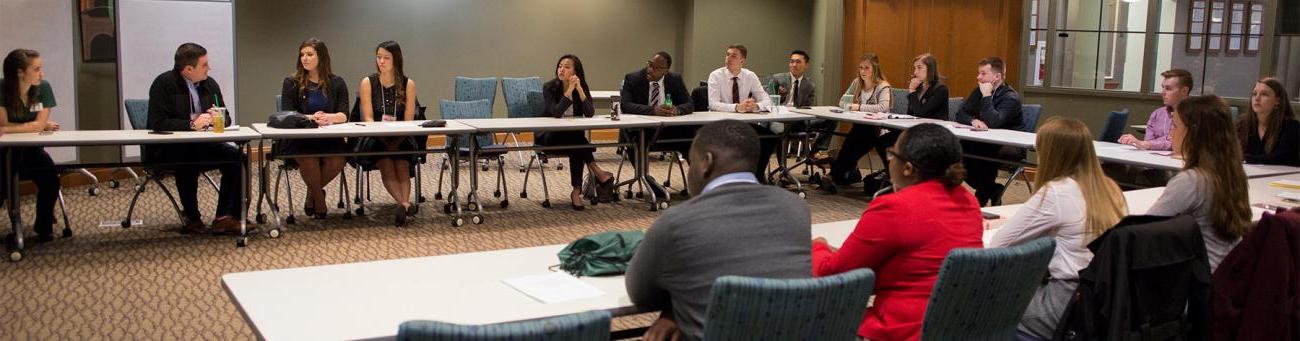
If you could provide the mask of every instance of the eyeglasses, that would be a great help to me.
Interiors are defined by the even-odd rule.
[[[906,162],[906,160],[897,152],[895,148],[891,146],[886,149],[887,158],[890,160],[897,159]]]

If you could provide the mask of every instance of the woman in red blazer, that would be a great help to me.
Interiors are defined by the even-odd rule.
[[[976,198],[960,184],[965,179],[960,143],[948,129],[934,124],[921,124],[906,130],[887,152],[889,172],[896,193],[879,197],[872,201],[855,228],[838,251],[819,236],[813,242],[813,272],[815,276],[827,276],[865,267],[873,269],[877,275],[874,304],[868,308],[858,332],[859,336],[872,340],[914,340],[919,338],[925,309],[942,263],[950,250],[957,248],[982,248],[982,218]]]

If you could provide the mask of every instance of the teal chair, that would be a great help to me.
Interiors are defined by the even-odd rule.
[[[538,77],[515,78],[505,77],[501,79],[503,94],[507,108],[507,118],[536,117],[540,113],[542,105],[539,103],[535,107],[529,100],[529,91],[542,91],[542,80]],[[525,161],[525,156],[523,151],[515,153],[519,166],[519,171],[523,173],[526,169],[524,165]],[[519,147],[523,144],[519,142],[517,133],[509,133],[506,138],[513,147]]]
[[[909,93],[908,89],[891,88],[892,99],[891,97],[892,105],[892,112],[896,114],[908,114],[909,104],[907,97]]]
[[[1047,273],[1047,267],[1054,251],[1055,241],[1048,236],[1015,247],[983,249],[965,248],[952,250],[945,259],[930,297],[923,321],[920,340],[1012,340],[1025,309]]]
[[[854,340],[874,287],[875,277],[873,270],[864,268],[828,277],[789,279],[769,279],[734,276],[725,276],[716,280],[712,288],[711,299],[705,321],[704,340]]]
[[[507,208],[509,203],[506,186],[506,180],[504,174],[504,160],[506,145],[496,143],[491,136],[475,135],[472,141],[477,147],[477,154],[478,160],[494,161],[498,163],[496,188],[493,194],[495,198],[501,198],[500,207]],[[478,119],[491,118],[492,113],[489,100],[461,101],[441,100],[439,108],[442,117],[449,120],[456,119]],[[443,196],[443,181],[446,168],[452,166],[459,167],[459,165],[450,165],[450,158],[443,158],[439,173],[438,191],[435,195],[435,200],[441,200]],[[468,211],[480,211],[476,193],[470,193],[466,201]],[[461,146],[456,149],[457,154],[463,162],[472,162],[476,160],[468,160],[470,150],[468,146]],[[476,224],[481,224],[483,220],[480,214],[471,217],[471,221]],[[444,213],[452,213],[453,207],[447,203],[444,207]],[[444,147],[449,147],[450,137],[445,143]],[[478,171],[474,167],[470,167],[470,171]]]
[[[481,325],[463,325],[434,321],[419,320],[403,322],[399,327],[396,340],[403,341],[496,341],[517,340],[540,341],[599,341],[610,340],[611,314],[606,311],[588,311],[584,312],[541,319]]]
[[[1107,118],[1103,127],[1101,133],[1098,137],[1097,141],[1111,142],[1115,142],[1119,139],[1127,125],[1129,114],[1128,108],[1117,111],[1112,111],[1108,113]]]
[[[136,186],[136,190],[131,200],[125,218],[120,222],[122,228],[130,228],[133,214],[140,196],[147,188],[150,183],[155,183],[167,197],[183,224],[186,220],[184,214],[172,193],[161,180],[172,173],[164,168],[148,166],[143,166],[144,181]],[[148,129],[148,100],[140,99],[125,99],[124,104],[128,117],[128,122],[133,130]],[[140,159],[147,164],[147,153],[142,146]],[[213,183],[214,188],[217,188],[214,182],[208,177],[208,181]]]
[[[960,109],[963,103],[964,99],[960,97],[954,97],[948,99],[948,121],[955,121],[956,114]]]
[[[455,79],[455,101],[462,101],[487,100],[490,111],[494,106],[498,79],[496,77],[474,78],[457,76]]]

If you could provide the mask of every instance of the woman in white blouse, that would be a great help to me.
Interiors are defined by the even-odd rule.
[[[1093,256],[1087,244],[1113,226],[1127,214],[1125,200],[1117,184],[1104,175],[1093,146],[1092,135],[1084,123],[1076,119],[1055,117],[1038,129],[1036,144],[1039,168],[1035,182],[1036,193],[997,232],[987,247],[1006,247],[1025,243],[1044,236],[1052,236],[1056,242],[1054,254],[1049,264],[1049,280],[1039,288],[1027,309],[1017,332],[1028,339],[1050,339],[1054,333],[1057,323],[1077,286],[1078,272],[1089,264]]]
[[[832,182],[828,184],[824,183],[823,187],[833,193],[835,186],[847,186],[862,180],[858,167],[858,161],[873,148],[880,134],[880,128],[876,126],[857,124],[841,124],[837,129],[837,134],[844,134],[841,147],[835,147],[836,143],[833,140],[831,150],[840,149],[832,162],[830,174]],[[852,96],[852,100],[848,105],[848,110],[877,113],[891,111],[893,102],[891,87],[880,68],[879,58],[874,53],[866,53],[859,59],[859,76],[855,78],[843,96]],[[874,189],[867,189],[869,194],[874,193]]]

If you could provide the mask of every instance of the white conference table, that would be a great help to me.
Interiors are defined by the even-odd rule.
[[[592,98],[596,99],[605,100],[609,100],[616,96],[620,96],[620,91],[590,91]]]
[[[1171,171],[1181,170],[1184,165],[1183,160],[1169,156],[1169,152],[1156,152],[1144,150],[1139,150],[1132,146],[1109,142],[1094,142],[1094,147],[1099,159],[1105,162],[1117,163],[1155,169]],[[1247,164],[1243,165],[1247,178],[1255,178],[1300,173],[1300,168],[1290,166],[1274,165]]]
[[[252,128],[232,126],[227,128],[221,133],[210,131],[182,131],[162,133],[152,133],[148,130],[75,130],[38,133],[11,133],[0,136],[0,147],[4,147],[4,174],[13,184],[18,182],[13,147],[67,147],[100,146],[154,145],[189,143],[214,143],[231,142],[239,144],[242,153],[247,156],[251,153],[249,142],[260,139],[261,135]],[[19,213],[19,186],[10,186],[7,194],[9,217],[15,237],[7,246],[10,261],[22,260],[24,247],[21,217]],[[58,169],[130,166],[144,164],[139,162],[113,162],[111,163],[67,163],[54,165]],[[247,198],[249,177],[249,165],[244,161],[240,161],[244,182],[240,192],[241,203]],[[236,246],[244,246],[247,242],[247,232],[246,219],[241,219],[241,233],[236,238]],[[192,164],[197,162],[181,162],[177,163],[150,163],[149,165],[160,164]],[[240,217],[247,217],[246,208],[241,205]],[[65,229],[64,234],[69,235],[72,231]]]
[[[606,310],[617,316],[639,313],[627,296],[623,276],[603,277],[585,277],[578,279],[603,291],[599,297],[549,304],[543,304],[504,284],[503,279],[550,273],[548,267],[559,263],[556,254],[565,244],[427,257],[225,274],[222,278],[223,287],[259,337],[269,340],[392,338],[401,322],[418,318],[463,324],[485,324],[542,318],[591,310]],[[1267,185],[1278,180],[1300,181],[1300,174],[1250,179],[1250,201],[1296,207],[1299,203],[1282,201],[1275,194],[1290,190]],[[858,223],[856,219],[812,225],[809,237],[824,237],[833,245],[840,246]],[[1144,214],[1158,199],[1164,187],[1124,192],[1131,215]],[[1016,204],[982,209],[1002,217],[988,222],[982,239],[987,244],[1000,226],[1023,205]],[[1260,219],[1265,209],[1252,207],[1254,221]]]
[[[457,142],[455,136],[470,134],[477,130],[454,120],[447,120],[444,127],[423,127],[419,125],[426,121],[415,121],[369,122],[350,122],[309,129],[287,129],[270,127],[264,123],[253,124],[252,128],[262,134],[263,140],[259,141],[259,148],[264,150],[266,140],[294,139],[380,137],[414,137],[434,135],[446,135],[449,146]],[[260,175],[260,191],[256,205],[256,216],[259,224],[267,220],[262,212],[262,200],[270,200],[271,221],[275,224],[266,232],[273,238],[277,238],[283,233],[278,198],[272,198],[272,193],[268,187],[269,167],[272,160],[277,158],[282,159],[299,157],[350,156],[381,155],[401,155],[424,154],[435,152],[448,152],[447,148],[427,148],[423,150],[400,152],[366,152],[344,151],[320,154],[298,154],[268,153],[267,157],[259,159]],[[458,203],[458,169],[451,170],[451,194],[448,201],[453,204]],[[353,200],[344,200],[347,212],[345,217],[351,217]],[[461,214],[458,210],[452,214],[453,225],[460,226],[455,223]],[[417,193],[421,193],[422,182],[416,180]],[[365,213],[365,201],[361,201],[362,208],[357,212]],[[360,192],[360,180],[356,191]]]
[[[735,120],[747,123],[759,123],[805,121],[815,118],[815,116],[794,112],[791,108],[784,106],[777,106],[773,112],[744,113],[705,111],[691,113],[687,115],[669,116],[638,116],[650,120],[661,122],[664,127],[679,126],[699,126],[722,120]],[[801,182],[789,173],[790,168],[786,159],[786,148],[776,148],[778,168],[773,174],[778,173],[795,185],[795,193],[802,198],[806,196]],[[689,141],[689,139],[661,139],[655,143],[668,143]],[[760,136],[760,138],[777,138],[784,139],[788,136],[784,134],[776,134],[774,135]],[[647,148],[643,153],[649,153]]]

